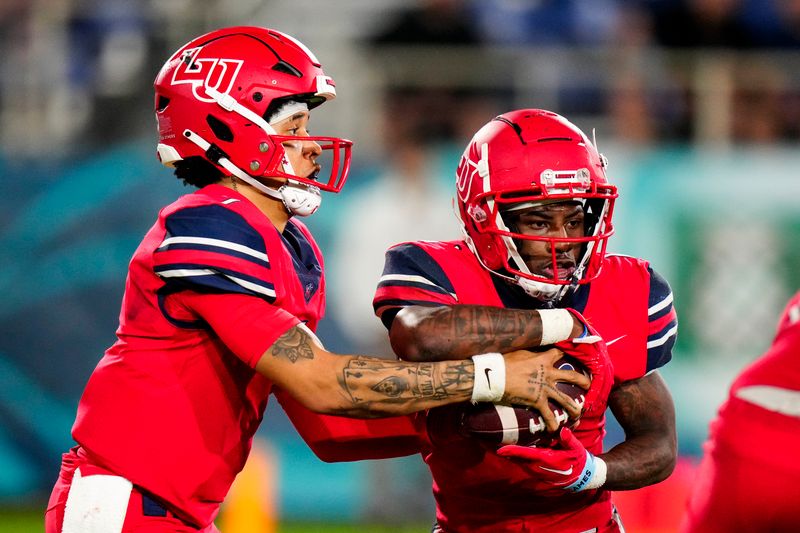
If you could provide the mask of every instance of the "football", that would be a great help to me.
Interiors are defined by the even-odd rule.
[[[466,434],[497,445],[517,444],[525,446],[548,447],[556,441],[557,433],[547,431],[542,417],[538,410],[521,406],[506,406],[489,403],[481,403],[474,405],[470,405],[462,412],[461,429]],[[556,388],[569,396],[583,408],[586,390],[570,383],[558,382]],[[576,370],[590,378],[588,370],[574,358],[565,355],[554,363],[555,367],[566,370]],[[563,427],[574,428],[580,418],[569,418],[566,412],[557,404],[550,400],[550,405],[559,423],[559,430]]]

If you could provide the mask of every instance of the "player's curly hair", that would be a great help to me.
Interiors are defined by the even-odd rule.
[[[177,178],[183,181],[185,185],[190,185],[199,188],[221,181],[224,175],[220,169],[206,159],[200,156],[191,156],[174,163],[174,173]]]

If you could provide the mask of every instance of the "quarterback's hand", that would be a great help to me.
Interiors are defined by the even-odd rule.
[[[552,348],[543,352],[533,352],[522,350],[507,353],[503,355],[507,367],[505,372],[506,384],[505,393],[500,401],[492,400],[506,405],[528,406],[536,409],[541,415],[549,432],[555,432],[561,426],[553,410],[559,405],[570,418],[576,419],[581,416],[582,410],[581,405],[559,389],[558,382],[572,383],[583,389],[590,388],[590,379],[582,373],[556,368],[553,364],[564,355],[560,350]],[[476,384],[481,381],[483,374],[476,361]]]
[[[565,491],[572,492],[598,488],[605,483],[607,467],[604,461],[588,452],[583,445],[568,428],[562,428],[559,434],[558,448],[542,448],[512,445],[502,446],[497,450],[497,454],[527,468],[531,473],[531,481],[539,494],[556,496],[564,494]]]
[[[580,320],[583,324],[585,329],[585,335],[556,343],[554,346],[567,354],[577,359],[587,367],[592,376],[592,381],[586,395],[583,411],[583,416],[601,416],[605,411],[609,394],[613,385],[614,374],[613,367],[605,342],[587,322],[582,315],[573,309],[569,309],[575,318]]]

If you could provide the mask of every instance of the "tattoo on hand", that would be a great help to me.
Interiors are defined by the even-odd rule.
[[[288,359],[293,363],[300,359],[313,359],[314,357],[310,342],[310,338],[299,329],[293,327],[276,340],[271,349],[273,357],[284,357]]]
[[[527,381],[530,393],[528,397],[510,396],[504,399],[508,404],[519,404],[528,405],[532,402],[533,404],[540,402],[541,398],[547,395],[544,395],[544,390],[554,388],[545,380],[545,369],[543,365],[540,365],[539,369],[530,375]]]

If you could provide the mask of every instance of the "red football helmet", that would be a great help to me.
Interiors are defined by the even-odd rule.
[[[191,41],[175,52],[162,68],[155,81],[155,108],[159,133],[158,156],[162,163],[169,165],[189,156],[202,156],[233,174],[253,184],[264,185],[252,178],[280,177],[302,184],[305,189],[317,187],[325,191],[338,192],[344,184],[349,170],[351,141],[334,137],[302,137],[278,136],[267,120],[284,106],[300,102],[304,109],[311,109],[336,96],[335,83],[323,71],[319,62],[311,51],[291,36],[271,29],[256,27],[231,27],[210,32]],[[317,142],[323,150],[332,150],[332,162],[327,179],[295,175],[281,144],[288,141]]]
[[[608,183],[605,175],[606,161],[580,129],[560,115],[545,110],[525,109],[510,112],[496,117],[477,132],[467,147],[459,163],[456,178],[456,194],[457,210],[467,242],[483,266],[494,274],[513,280],[531,295],[546,300],[560,299],[571,287],[591,281],[599,274],[608,239],[613,233],[612,216],[614,201],[617,196],[616,187]],[[559,202],[578,201],[583,207],[585,219],[585,237],[554,237],[525,235],[515,231],[503,216],[507,208]],[[524,240],[547,242],[552,253],[552,276],[547,276],[531,272],[519,253],[516,243]],[[560,279],[555,249],[565,243],[582,243],[582,254],[568,279]]]

